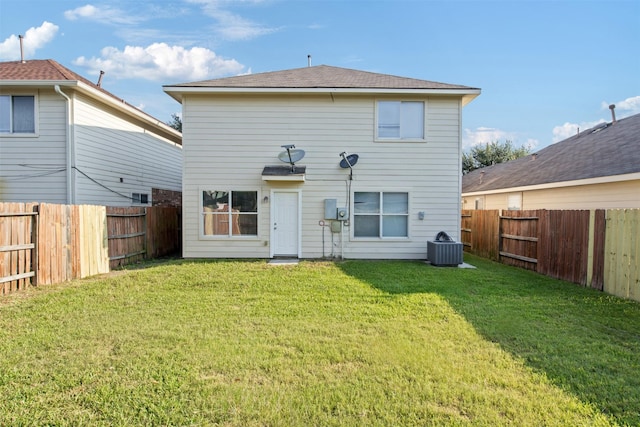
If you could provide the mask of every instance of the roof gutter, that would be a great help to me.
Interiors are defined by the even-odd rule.
[[[77,86],[79,90],[89,93],[94,97],[119,110],[124,111],[130,116],[134,117],[152,127],[153,127],[158,134],[174,144],[181,145],[182,143],[182,134],[165,123],[143,111],[136,108],[126,103],[126,101],[117,99],[107,95],[100,91],[82,82],[78,82]]]
[[[67,119],[66,142],[65,146],[66,150],[66,196],[67,204],[75,204],[75,185],[73,172],[73,168],[75,165],[74,156],[75,146],[74,148],[75,141],[74,134],[73,136],[72,113],[73,107],[71,98],[62,91],[59,85],[54,85],[54,90],[66,100],[66,113]]]
[[[441,89],[435,88],[428,89],[420,88],[330,88],[326,87],[316,88],[299,88],[293,87],[289,88],[267,87],[213,87],[191,86],[163,86],[163,91],[181,103],[183,94],[322,94],[326,93],[339,94],[390,94],[413,95],[443,95],[447,96],[452,95],[462,96],[463,100],[463,106],[467,104],[480,95],[481,90],[474,88],[445,88]]]

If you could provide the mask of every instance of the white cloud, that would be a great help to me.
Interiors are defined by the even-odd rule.
[[[90,58],[80,57],[75,60],[73,64],[88,68],[94,75],[101,70],[116,78],[137,78],[156,81],[180,81],[185,80],[192,81],[210,79],[227,75],[234,75],[243,72],[244,66],[233,59],[225,59],[218,56],[212,51],[206,48],[196,47],[189,49],[179,46],[170,46],[164,43],[155,43],[146,47],[136,46],[126,46],[123,51],[113,47],[106,47],[102,49],[100,58]]]
[[[43,47],[51,41],[55,36],[59,28],[58,26],[45,20],[40,27],[32,27],[25,32],[23,43],[23,50],[26,59],[33,58],[37,50]],[[20,60],[20,44],[18,35],[12,35],[0,43],[0,59],[5,60]]]
[[[205,14],[215,19],[216,23],[214,30],[224,38],[230,40],[246,40],[273,33],[279,31],[279,29],[265,26],[244,18],[227,10],[224,10],[224,6],[231,4],[231,2],[222,0],[186,0],[190,3],[201,5]],[[243,3],[260,3],[260,1],[249,1]]]
[[[474,130],[468,129],[464,129],[463,144],[463,149],[470,148],[474,146],[489,143],[495,141],[509,139],[513,140],[513,134],[498,129],[485,127],[479,127]]]
[[[621,118],[640,113],[640,96],[635,96],[613,103],[615,106],[616,117]],[[608,110],[611,104],[603,101],[601,105],[603,110]]]
[[[579,132],[589,129],[595,126],[600,123],[604,122],[606,120],[595,120],[597,121],[584,122],[578,123],[580,124],[566,122],[561,125],[555,126],[552,131],[553,135],[553,143],[561,141],[575,135]]]
[[[577,134],[578,131],[582,132],[604,122],[610,122],[612,119],[609,109],[610,104],[615,104],[615,110],[616,118],[620,119],[640,113],[640,96],[635,96],[613,103],[603,101],[601,104],[601,110],[607,111],[604,117],[600,119],[591,121],[586,121],[579,123],[574,123],[566,122],[561,125],[555,126],[552,131],[553,135],[553,143],[561,141]]]
[[[494,128],[484,127],[479,127],[474,130],[470,129],[464,129],[464,133],[462,143],[463,150],[467,150],[478,145],[482,145],[493,142],[500,142],[511,141],[514,147],[526,146],[532,149],[539,145],[539,141],[535,139],[529,138],[523,143],[519,142],[519,138],[517,132],[509,132]]]
[[[135,24],[145,19],[118,9],[106,6],[104,7],[97,7],[90,4],[71,10],[64,11],[65,18],[73,21],[83,19],[108,24]]]

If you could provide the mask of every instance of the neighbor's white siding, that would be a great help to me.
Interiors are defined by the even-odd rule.
[[[36,95],[36,135],[0,135],[0,202],[31,202],[66,203],[66,105],[65,100],[52,90],[20,90],[3,87],[1,93],[13,95]]]
[[[279,188],[299,188],[302,192],[302,258],[317,258],[323,255],[323,229],[318,222],[324,219],[324,198],[336,198],[339,206],[346,206],[349,170],[339,168],[340,152],[359,153],[360,159],[354,170],[351,191],[409,191],[409,239],[370,239],[365,241],[353,239],[350,228],[345,229],[343,242],[326,228],[324,255],[339,255],[342,247],[346,258],[382,258],[425,259],[428,240],[433,239],[439,231],[445,231],[457,240],[459,232],[460,186],[460,98],[423,98],[393,97],[388,99],[426,99],[426,142],[375,142],[375,101],[381,97],[344,95],[270,96],[208,96],[185,94],[183,100],[183,256],[191,257],[269,257],[270,231],[270,191]],[[200,199],[202,189],[219,190],[257,190],[259,203],[259,224],[258,237],[253,239],[202,239],[200,235]],[[276,183],[263,181],[260,176],[264,166],[281,164],[277,158],[283,144],[293,144],[306,152],[305,158],[297,164],[307,166],[306,183]],[[418,220],[418,214],[425,211],[425,220]]]
[[[75,160],[77,169],[75,172],[76,204],[97,204],[115,206],[129,206],[133,204],[130,198],[132,193],[147,193],[151,204],[151,188],[156,188],[177,191],[181,190],[181,168],[182,150],[180,146],[164,139],[143,126],[143,124],[115,110],[88,97],[78,94],[74,96],[74,118]]]

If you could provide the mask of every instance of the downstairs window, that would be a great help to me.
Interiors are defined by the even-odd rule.
[[[404,192],[354,192],[354,238],[389,238],[408,237],[408,193]]]
[[[210,191],[202,191],[202,214],[203,236],[224,236],[228,237],[237,236],[257,236],[258,220],[258,196],[257,191],[227,191],[214,190]]]

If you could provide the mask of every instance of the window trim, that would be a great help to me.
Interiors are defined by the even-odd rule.
[[[412,233],[411,230],[411,206],[412,192],[405,188],[401,189],[393,188],[361,188],[352,191],[351,195],[350,218],[349,223],[350,227],[350,239],[355,242],[364,242],[368,241],[373,242],[386,241],[384,242],[397,241],[406,242],[411,240]],[[407,219],[407,236],[389,236],[387,237],[379,235],[378,237],[359,237],[355,236],[355,216],[357,215],[355,211],[355,193],[402,193],[407,194],[407,211],[406,215]],[[382,219],[385,215],[381,212],[377,214],[364,214],[363,216],[369,215],[374,216],[378,216],[380,219],[380,235],[382,232]],[[379,209],[382,210],[382,203]]]
[[[383,142],[400,143],[409,142],[413,143],[418,142],[427,142],[427,111],[428,105],[427,100],[423,99],[399,98],[377,98],[374,102],[374,142]],[[380,102],[417,102],[422,103],[423,107],[423,130],[422,128],[423,138],[387,138],[378,136],[379,124],[379,106]]]
[[[517,192],[515,193],[508,193],[506,197],[507,201],[507,210],[510,211],[521,211],[522,209],[522,203],[523,201],[522,192]],[[512,205],[512,201],[516,201],[517,206],[510,206]]]
[[[132,205],[139,206],[147,206],[151,205],[151,201],[149,195],[149,193],[139,192],[131,192],[132,196],[131,197],[132,201]],[[146,198],[146,202],[143,202],[143,198]]]
[[[16,96],[32,96],[34,100],[34,133],[29,133],[13,132],[13,129],[9,132],[0,132],[0,138],[22,138],[26,137],[31,138],[35,136],[39,136],[39,101],[38,94],[33,92],[19,92],[2,93],[0,96],[8,96],[12,98]],[[12,122],[10,117],[10,123],[11,127],[13,127],[11,122]],[[12,102],[9,103],[12,105]]]
[[[255,188],[226,186],[200,186],[198,189],[198,202],[199,210],[197,214],[198,216],[198,230],[199,240],[260,240],[260,220],[262,215],[260,190]],[[255,235],[233,235],[231,227],[227,235],[208,235],[204,233],[204,214],[203,198],[202,196],[204,191],[213,191],[212,187],[219,188],[215,191],[228,191],[229,193],[238,192],[255,192],[257,208],[255,214],[257,218],[257,229]]]

